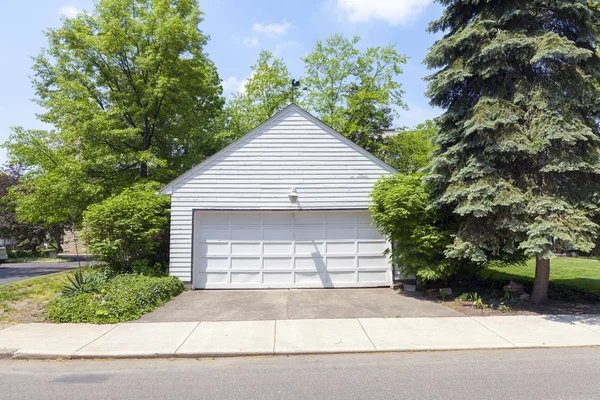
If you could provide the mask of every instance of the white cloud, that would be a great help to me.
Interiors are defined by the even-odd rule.
[[[274,23],[265,25],[258,23],[253,24],[252,31],[265,34],[269,36],[280,36],[285,34],[289,28],[293,26],[289,21],[283,20],[280,24]]]
[[[254,47],[259,45],[260,44],[259,40],[255,37],[247,37],[242,40],[242,44],[247,47]]]
[[[346,15],[349,20],[353,22],[365,22],[371,20],[382,20],[387,22],[391,25],[400,25],[408,22],[419,16],[420,14],[434,0],[337,0],[337,5]]]
[[[77,15],[81,13],[81,11],[74,7],[69,5],[70,6],[64,6],[60,8],[59,13],[61,15],[67,18],[75,18]]]
[[[223,80],[222,85],[224,92],[232,94],[237,93],[243,93],[245,90],[245,85],[249,79],[245,78],[240,79],[236,76],[229,76],[227,79]]]

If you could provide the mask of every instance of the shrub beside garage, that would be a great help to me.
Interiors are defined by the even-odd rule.
[[[120,274],[111,277],[108,269],[92,270],[76,271],[65,285],[60,296],[50,301],[46,306],[49,321],[56,323],[76,322],[99,323],[114,323],[134,320],[166,303],[185,290],[185,285],[176,277],[152,277],[135,274]]]

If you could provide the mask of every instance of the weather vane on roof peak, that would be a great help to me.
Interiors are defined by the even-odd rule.
[[[292,85],[291,90],[291,103],[295,104],[295,91],[298,90],[299,90],[300,85],[300,81],[295,79],[292,79],[291,84]],[[306,91],[308,87],[304,87],[302,90]]]

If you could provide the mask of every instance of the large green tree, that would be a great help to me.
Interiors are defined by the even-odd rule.
[[[445,8],[442,17],[431,24],[430,31],[446,33],[433,46],[425,61],[428,67],[437,70],[429,79],[428,94],[432,104],[447,110],[437,121],[439,129],[434,141],[438,147],[427,178],[435,193],[435,206],[452,208],[460,221],[453,241],[445,253],[450,257],[484,261],[504,253],[523,253],[536,259],[536,274],[532,299],[537,303],[546,300],[553,242],[585,251],[591,250],[598,227],[591,219],[598,209],[594,196],[600,182],[599,138],[600,92],[596,84],[600,76],[600,60],[595,52],[599,39],[598,23],[600,15],[583,0],[551,0],[465,1],[438,0]]]
[[[398,108],[405,107],[402,97],[403,92],[397,78],[402,72],[401,66],[406,63],[407,58],[396,50],[394,45],[375,47],[359,48],[360,37],[354,36],[351,40],[337,34],[331,36],[324,41],[318,41],[312,51],[302,58],[305,66],[305,75],[302,79],[302,85],[307,87],[306,105],[326,123],[364,148],[374,152],[378,150],[383,140],[383,131],[391,127]]]
[[[23,189],[17,197],[17,210],[31,210],[20,214],[29,219],[56,217],[65,221],[80,218],[86,206],[119,191],[140,179],[148,178],[161,182],[166,182],[196,164],[213,151],[214,125],[218,122],[224,101],[216,68],[203,51],[208,38],[199,30],[202,14],[195,0],[99,0],[92,12],[65,19],[60,28],[47,30],[48,45],[36,59],[33,67],[36,101],[46,110],[38,117],[55,128],[49,132],[16,128],[6,145],[11,163],[25,166],[28,171],[23,178]]]
[[[244,91],[236,94],[227,104],[227,131],[231,133],[234,139],[246,133],[268,119],[291,102],[291,82],[292,78],[283,59],[274,57],[272,53],[267,50],[262,50],[256,63],[251,68],[252,74],[244,86]]]

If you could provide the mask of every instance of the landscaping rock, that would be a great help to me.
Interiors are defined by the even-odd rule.
[[[530,297],[530,295],[526,293],[524,293],[519,296],[519,299],[524,301],[528,301]]]
[[[519,297],[523,294],[525,294],[524,285],[511,281],[509,284],[504,286],[503,288],[506,293],[510,293],[513,297]]]

